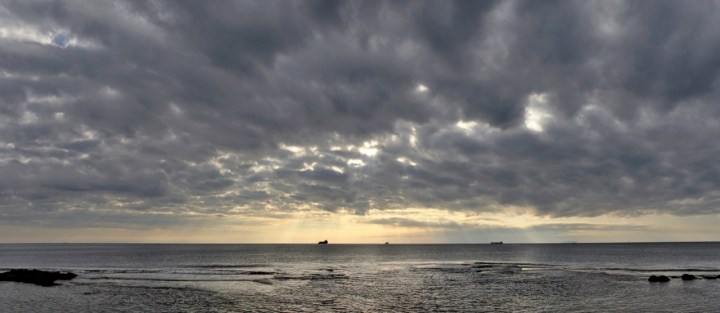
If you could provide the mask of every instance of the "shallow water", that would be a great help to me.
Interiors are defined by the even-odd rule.
[[[0,245],[0,269],[27,268],[73,271],[81,276],[58,287],[45,288],[27,284],[0,282],[0,312],[172,312],[185,311],[208,312],[616,312],[703,312],[720,311],[720,280],[681,281],[678,277],[684,273],[697,275],[720,275],[720,243],[654,243],[643,244],[447,245],[122,245],[69,244]],[[647,276],[661,274],[677,277],[668,283],[648,283]]]

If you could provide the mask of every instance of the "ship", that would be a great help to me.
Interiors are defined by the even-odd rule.
[[[386,245],[390,243],[389,242],[385,242]]]
[[[503,244],[503,242],[501,241],[497,242],[491,242],[491,244]]]
[[[328,244],[328,242],[329,241],[326,240],[318,242],[318,244]]]

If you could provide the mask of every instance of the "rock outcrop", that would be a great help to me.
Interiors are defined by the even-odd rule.
[[[669,282],[670,280],[670,278],[666,276],[662,275],[658,276],[653,275],[649,277],[648,281],[651,282]]]
[[[697,279],[697,277],[693,275],[687,274],[683,274],[681,278],[683,280],[693,280]]]
[[[13,269],[7,272],[0,273],[0,281],[8,281],[29,283],[45,287],[55,286],[60,285],[54,282],[57,280],[70,280],[78,276],[77,275],[69,272],[65,273],[48,271],[21,269]]]

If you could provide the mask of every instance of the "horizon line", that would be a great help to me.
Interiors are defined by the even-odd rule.
[[[244,243],[240,242],[236,243],[186,242],[8,242],[4,243],[0,242],[0,245],[27,244],[117,244],[159,245],[161,244],[168,245],[316,245],[319,243],[307,243],[303,242],[297,243]],[[629,244],[656,243],[720,243],[720,240],[716,241],[650,241],[596,242],[578,242],[574,241],[558,242],[502,242],[502,244],[528,245],[541,244]],[[498,245],[490,242],[464,243],[457,243],[449,242],[447,243],[389,243],[388,245]],[[384,242],[372,243],[352,243],[342,242],[340,243],[328,243],[331,245],[387,245]]]

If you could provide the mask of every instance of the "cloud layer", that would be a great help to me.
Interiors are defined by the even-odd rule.
[[[548,217],[639,216],[658,213],[682,216],[720,214],[720,147],[714,143],[720,136],[720,11],[716,2],[638,1],[456,1],[296,1],[244,2],[222,1],[6,1],[0,4],[0,222],[18,225],[85,226],[128,225],[183,225],[202,217],[258,217],[283,219],[306,211],[364,215],[373,210],[428,208],[479,214],[500,212]],[[374,219],[372,223],[421,225],[411,220]]]

